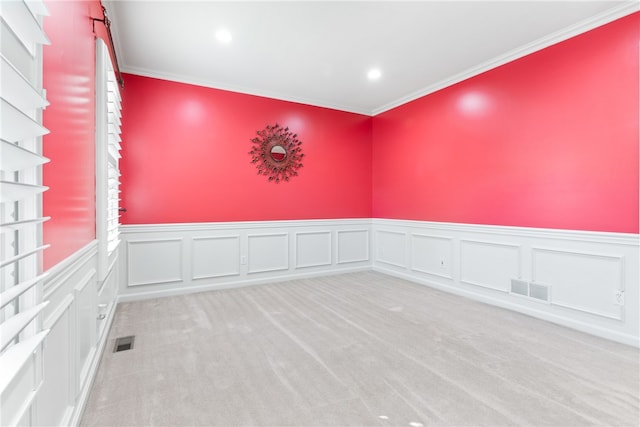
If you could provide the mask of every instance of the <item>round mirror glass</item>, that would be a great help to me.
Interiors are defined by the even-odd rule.
[[[279,162],[285,159],[287,154],[285,149],[283,146],[279,145],[275,145],[271,148],[270,153],[271,157],[274,161],[278,161]]]

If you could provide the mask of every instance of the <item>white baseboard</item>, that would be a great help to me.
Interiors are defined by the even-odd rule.
[[[272,276],[268,278],[259,278],[233,282],[223,282],[191,286],[187,288],[177,287],[154,291],[153,290],[139,293],[130,293],[118,296],[118,303],[180,295],[217,290],[231,289],[295,280],[315,277],[319,277],[365,271],[372,271],[370,266],[347,268],[338,270],[308,273],[290,274],[279,276]]]
[[[463,290],[433,282],[407,274],[399,272],[383,267],[375,266],[372,270],[378,272],[426,286],[446,292],[464,297],[487,304],[503,308],[517,312],[583,332],[613,341],[636,347],[640,347],[640,340],[637,336],[621,333],[607,329],[602,328],[591,324],[528,307],[524,307],[511,302],[505,301],[476,293]]]
[[[338,219],[334,220],[313,220],[145,225],[121,226],[121,232],[119,301],[127,301],[257,284],[371,269],[371,219]]]
[[[373,219],[372,224],[374,270],[532,316],[625,344],[640,347],[640,274],[639,259],[640,237],[635,234],[593,232],[399,220]],[[548,301],[511,293],[511,279],[517,279],[532,287],[549,287]]]

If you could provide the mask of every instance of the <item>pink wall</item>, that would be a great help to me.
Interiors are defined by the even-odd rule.
[[[52,218],[44,224],[44,241],[52,246],[44,252],[44,268],[48,269],[83,247],[95,238],[95,138],[94,134],[95,120],[95,40],[90,16],[102,17],[100,1],[45,1],[50,14],[44,21],[44,28],[52,44],[44,47],[44,60],[43,81],[50,104],[43,113],[44,125],[51,131],[43,139],[43,153],[52,161],[43,168],[43,183],[51,188],[43,195],[43,214]],[[103,36],[102,26],[97,22],[96,29]]]
[[[638,49],[640,14],[635,14],[372,118],[344,112],[130,75],[124,92],[123,205],[129,209],[122,219],[127,224],[288,219],[375,217],[638,233]],[[53,217],[44,227],[44,240],[53,246],[45,252],[45,268],[49,268],[95,239],[94,150],[94,37],[89,16],[102,16],[98,1],[46,1],[52,16],[45,18],[45,29],[53,44],[44,50],[44,82],[51,105],[44,112],[44,123],[52,132],[44,138],[44,153],[53,160],[44,167],[44,183],[51,188],[44,196],[44,214]],[[248,153],[256,130],[276,122],[294,129],[302,141],[306,157],[299,177],[288,183],[274,184],[257,175]]]
[[[126,74],[123,100],[122,199],[121,205],[128,210],[121,219],[124,224],[343,218],[371,217],[371,117],[311,106]],[[291,181],[275,184],[259,174],[248,153],[252,146],[250,140],[256,136],[256,131],[276,123],[289,127],[303,143],[304,165]]]
[[[376,116],[373,122],[373,217],[600,231],[639,233],[638,123],[640,12],[629,16]]]

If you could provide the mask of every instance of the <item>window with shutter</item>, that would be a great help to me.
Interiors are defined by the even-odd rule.
[[[42,217],[41,194],[48,189],[42,185],[41,165],[49,161],[41,155],[41,137],[49,132],[42,125],[42,110],[48,105],[42,86],[42,45],[49,42],[42,28],[42,17],[48,13],[42,1],[0,1],[0,239],[0,367],[0,389],[3,405],[11,394],[11,402],[20,404],[4,406],[0,416],[0,425],[14,425],[22,420],[37,390],[41,379],[36,360],[38,351],[48,331],[41,330],[40,314],[47,303],[43,302],[39,287],[45,275],[42,271],[42,251],[48,246],[42,244],[42,223],[49,218]],[[29,374],[33,384],[26,389],[18,387]],[[18,396],[13,394],[17,389],[24,392]]]
[[[96,178],[97,236],[99,244],[99,282],[105,281],[110,273],[117,258],[117,250],[119,243],[119,193],[120,175],[119,168],[121,133],[121,97],[116,77],[108,48],[103,40],[98,39],[96,50]]]

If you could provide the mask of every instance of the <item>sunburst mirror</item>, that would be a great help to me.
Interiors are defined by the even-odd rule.
[[[297,139],[297,135],[290,131],[288,127],[281,127],[277,122],[274,126],[268,125],[262,130],[257,131],[258,136],[252,139],[253,147],[249,153],[252,157],[252,163],[255,164],[258,170],[257,174],[267,176],[269,181],[273,181],[277,183],[290,180],[290,178],[298,175],[298,169],[302,167],[301,159],[305,156],[302,152],[302,142]]]

